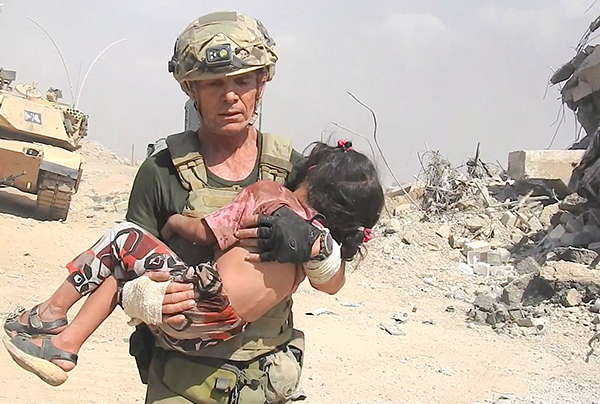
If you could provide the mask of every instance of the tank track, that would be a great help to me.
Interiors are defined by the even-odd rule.
[[[64,180],[59,176],[54,174],[46,173],[43,177],[38,189],[36,206],[38,215],[41,219],[52,220],[66,220],[69,212],[69,208],[73,191],[72,187],[64,183]]]

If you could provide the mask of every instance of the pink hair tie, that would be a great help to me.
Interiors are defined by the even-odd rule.
[[[374,238],[373,234],[372,233],[372,229],[368,228],[364,228],[362,231],[363,235],[363,239],[362,242],[365,243],[366,243]]]
[[[343,151],[353,151],[352,142],[344,139],[339,139],[337,143],[337,146],[343,149]]]

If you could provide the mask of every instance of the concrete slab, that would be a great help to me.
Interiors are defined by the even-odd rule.
[[[560,180],[567,187],[571,176],[573,168],[579,163],[585,151],[583,150],[520,150],[509,153],[508,162],[508,173],[511,178],[518,181],[525,180]]]

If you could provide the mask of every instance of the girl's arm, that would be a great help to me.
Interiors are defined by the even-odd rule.
[[[344,286],[345,282],[345,261],[342,262],[338,270],[335,274],[331,279],[324,283],[319,284],[314,282],[308,277],[310,283],[313,288],[331,295],[335,294]]]
[[[175,214],[170,216],[166,224],[161,231],[161,235],[164,240],[168,240],[175,234],[176,234],[197,244],[202,245],[211,245],[216,243],[216,239],[211,229],[202,218],[190,217],[179,214]]]

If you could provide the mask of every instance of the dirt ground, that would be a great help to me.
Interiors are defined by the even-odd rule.
[[[589,326],[553,309],[544,335],[498,335],[490,327],[468,325],[465,314],[471,306],[469,299],[478,289],[489,287],[485,281],[463,275],[455,270],[459,257],[432,233],[420,235],[427,241],[408,245],[377,232],[361,265],[349,273],[347,284],[337,296],[327,296],[303,284],[295,297],[295,325],[307,334],[306,360],[301,384],[308,397],[305,403],[462,403],[489,402],[552,403],[600,403],[600,356],[592,355],[588,364],[584,360],[588,349],[586,342],[594,334]],[[70,215],[66,222],[42,222],[33,217],[34,199],[23,194],[4,189],[0,193],[0,319],[18,305],[28,308],[47,297],[66,277],[65,263],[91,244],[124,213],[95,209],[98,203],[92,196],[119,195],[130,188],[136,168],[125,165],[98,145],[89,145],[82,187],[74,198]],[[145,389],[139,380],[133,358],[128,355],[128,338],[132,330],[126,323],[127,317],[118,309],[83,347],[78,365],[64,385],[54,388],[19,368],[4,350],[0,348],[0,403],[122,403],[143,402]],[[400,326],[406,336],[392,336],[379,328],[379,323],[392,323],[391,315],[408,312],[408,321]],[[453,290],[464,291],[465,299],[445,297]]]

